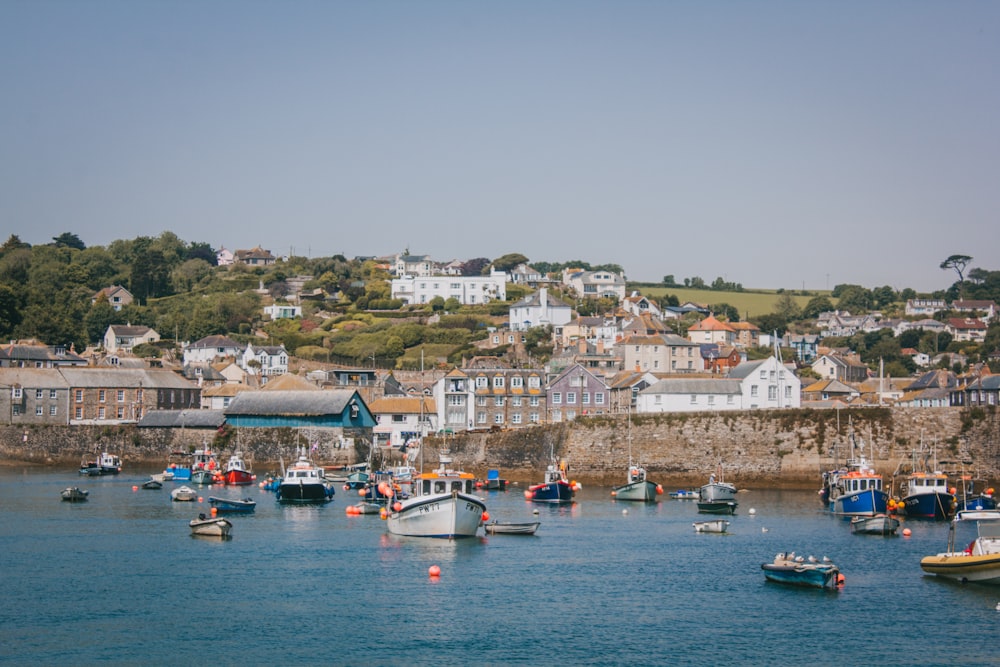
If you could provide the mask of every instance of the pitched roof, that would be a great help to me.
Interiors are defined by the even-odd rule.
[[[742,384],[739,380],[725,379],[703,379],[672,378],[662,380],[639,393],[646,394],[728,394],[738,395],[742,393]]]
[[[245,349],[242,345],[223,335],[209,335],[189,345],[188,349],[211,348],[226,348]]]
[[[369,410],[374,414],[436,414],[436,408],[434,398],[415,396],[389,396],[375,399],[369,406]]]
[[[715,316],[710,314],[699,322],[689,327],[688,331],[722,331],[735,332],[732,326],[725,322],[718,320]]]
[[[226,421],[223,412],[219,410],[153,410],[146,413],[137,423],[137,427],[144,428],[218,428]]]
[[[270,378],[264,387],[262,391],[322,391],[321,388],[306,379],[293,374],[284,374]]]
[[[357,393],[351,390],[325,390],[321,391],[245,391],[234,397],[229,407],[224,410],[225,415],[290,415],[313,416],[336,415],[343,413],[349,402],[356,397]]]

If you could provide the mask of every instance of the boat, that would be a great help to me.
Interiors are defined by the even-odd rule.
[[[902,508],[907,517],[944,520],[953,516],[956,510],[956,499],[954,493],[949,490],[947,474],[939,471],[929,472],[921,472],[917,471],[908,475],[903,487]]]
[[[714,473],[710,475],[709,482],[699,488],[699,501],[706,503],[713,503],[735,501],[737,490],[734,485],[723,480],[721,464],[718,471],[718,477]]]
[[[837,566],[825,558],[820,561],[811,556],[807,559],[793,553],[778,553],[772,562],[762,564],[761,568],[764,572],[767,580],[790,585],[828,589],[834,589],[843,584],[844,578]]]
[[[283,503],[322,503],[331,501],[335,493],[333,484],[326,479],[324,469],[311,461],[306,448],[302,447],[299,452],[297,461],[286,469],[276,492],[277,500]]]
[[[232,528],[232,524],[229,520],[219,517],[207,517],[203,514],[199,514],[198,518],[191,520],[189,523],[192,535],[225,538],[229,537]]]
[[[217,510],[218,513],[250,513],[254,512],[257,502],[249,497],[242,499],[234,499],[214,497],[209,496],[209,501],[210,505]]]
[[[474,494],[475,478],[473,474],[447,468],[451,461],[449,455],[441,454],[439,468],[432,472],[419,474],[414,481],[410,498],[393,500],[386,514],[388,532],[403,536],[449,538],[475,537],[484,517],[488,518],[484,501]]]
[[[122,467],[122,459],[118,456],[107,452],[103,452],[91,460],[83,459],[79,472],[81,475],[98,476],[120,474]]]
[[[863,444],[859,446],[851,429],[848,437],[851,448],[851,452],[844,468],[823,472],[820,496],[826,507],[835,514],[849,516],[874,516],[888,512],[889,494],[884,490],[882,475],[875,472],[865,455]]]
[[[1000,520],[1000,509],[961,509],[956,512],[956,519],[959,520],[969,521],[973,520],[980,521],[993,521]]]
[[[486,533],[491,534],[523,535],[534,535],[541,522],[502,522],[495,521],[484,524],[484,529]]]
[[[70,502],[82,502],[88,500],[89,491],[78,487],[69,487],[61,491],[62,500]]]
[[[176,488],[171,491],[171,500],[178,501],[188,502],[197,500],[198,496],[195,490],[185,485]]]
[[[575,492],[580,486],[568,480],[566,473],[566,461],[561,461],[558,466],[554,464],[548,465],[544,475],[543,482],[529,487],[525,492],[525,497],[534,502],[561,503],[569,503],[573,501]]]
[[[625,484],[613,488],[611,494],[615,499],[628,501],[649,502],[655,501],[658,495],[663,493],[663,487],[647,479],[647,471],[640,463],[633,463],[632,455],[631,430],[631,415],[629,411],[628,430],[629,463]]]
[[[731,522],[727,520],[718,519],[716,520],[703,521],[695,522],[692,524],[696,532],[717,533],[725,533]]]
[[[996,501],[993,487],[983,488],[980,492],[976,493],[974,489],[975,483],[970,475],[961,475],[961,499],[958,506],[958,510],[992,510],[997,509]]]
[[[202,468],[191,470],[189,481],[195,484],[202,485],[207,485],[219,482],[218,474],[216,471],[212,471]]]
[[[856,516],[851,519],[850,526],[851,533],[859,534],[895,535],[898,529],[900,524],[899,520],[886,514],[877,514],[873,516]]]
[[[990,528],[989,534],[983,534],[983,524],[976,520],[977,535],[964,550],[956,550],[955,543],[956,526],[966,522],[957,519],[950,522],[947,551],[922,558],[920,562],[921,569],[925,572],[964,583],[971,582],[996,585],[1000,583],[1000,531],[995,530],[995,524],[986,523]]]
[[[162,488],[163,484],[162,482],[156,479],[151,478],[145,482],[141,485],[143,489],[152,490],[157,490]]]
[[[162,483],[169,481],[173,481],[174,477],[174,473],[168,470],[163,471],[165,472],[152,474],[150,475],[151,481]]]
[[[190,455],[179,451],[174,451],[169,454],[167,464],[162,474],[164,481],[190,481],[191,477],[191,466],[189,461]]]
[[[498,469],[488,469],[487,476],[485,483],[485,488],[488,490],[496,490],[505,491],[507,487],[507,480],[500,477]]]
[[[250,485],[255,481],[256,477],[252,472],[250,466],[244,460],[240,451],[236,451],[230,457],[223,473],[223,479],[225,484],[230,485]]]
[[[682,489],[673,491],[668,494],[670,498],[678,500],[697,500],[700,498],[700,494],[698,490],[690,489]]]
[[[346,513],[350,515],[360,515],[379,514],[386,508],[386,504],[375,502],[362,500],[355,504],[347,506]]]
[[[699,513],[720,514],[725,514],[730,515],[734,514],[739,504],[735,501],[726,501],[722,500],[718,501],[704,501],[698,500],[697,507]]]

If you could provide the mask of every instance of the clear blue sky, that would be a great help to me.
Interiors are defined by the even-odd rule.
[[[280,255],[382,255],[407,249],[443,261],[521,252],[533,260],[621,264],[630,279],[720,277],[752,287],[826,288],[842,283],[934,290],[951,285],[956,275],[937,267],[949,254],[971,254],[973,267],[1000,271],[1000,2],[893,0],[832,2],[507,0],[502,2],[177,0],[0,0],[0,233],[38,244],[69,230],[91,245],[170,230],[183,239],[234,249],[261,245]]]

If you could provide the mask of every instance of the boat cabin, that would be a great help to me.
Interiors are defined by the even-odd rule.
[[[849,473],[838,478],[838,484],[843,494],[849,495],[870,490],[874,490],[881,491],[883,486],[881,475],[869,475],[858,473]]]
[[[310,466],[301,466],[296,465],[286,470],[285,480],[318,480],[320,477],[321,469]]]
[[[646,481],[646,472],[644,468],[637,466],[633,466],[629,468],[628,477],[628,483],[640,483]]]
[[[545,471],[544,482],[547,484],[552,483],[567,482],[564,469],[561,466],[557,468],[555,465],[549,465]]]
[[[437,473],[421,474],[419,485],[419,495],[430,495],[457,492],[467,494],[475,494],[475,479],[471,473]]]
[[[949,493],[947,485],[947,476],[942,473],[915,473],[908,478],[907,487],[907,494],[912,495],[931,493]]]

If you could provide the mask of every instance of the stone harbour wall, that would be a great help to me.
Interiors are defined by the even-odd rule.
[[[804,409],[737,413],[676,413],[582,417],[572,422],[505,431],[468,433],[426,438],[422,454],[425,468],[436,465],[438,451],[449,450],[455,464],[484,478],[488,468],[496,468],[509,480],[527,483],[540,480],[542,469],[554,459],[566,460],[572,477],[585,484],[608,485],[623,483],[629,459],[647,467],[651,479],[672,486],[704,484],[709,474],[721,470],[726,480],[745,487],[780,486],[802,488],[818,486],[821,473],[843,463],[850,454],[848,435],[850,429],[883,476],[910,469],[916,450],[942,470],[972,474],[980,480],[1000,480],[1000,414],[993,408],[857,408],[837,411]],[[313,447],[316,459],[331,465],[354,463],[367,457],[367,442],[362,434],[343,434],[334,429],[304,430],[286,429],[196,430],[138,429],[133,426],[39,426],[0,428],[0,461],[10,464],[77,465],[84,454],[104,450],[121,454],[127,464],[154,466],[165,462],[170,451],[190,451],[206,442],[222,456],[239,447],[259,471],[276,468],[278,460],[293,458],[297,446]]]

